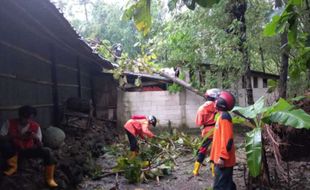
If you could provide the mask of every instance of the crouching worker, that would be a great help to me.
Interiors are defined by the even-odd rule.
[[[213,137],[213,141],[211,150],[210,161],[214,163],[215,167],[215,175],[213,187],[214,190],[235,190],[236,187],[233,181],[233,167],[236,163],[235,152],[234,140],[233,135],[233,128],[232,119],[228,111],[232,110],[235,104],[235,100],[233,95],[226,91],[222,91],[219,96],[216,102],[216,107],[220,114],[219,118],[217,118]]]
[[[195,176],[199,175],[199,170],[206,156],[207,152],[209,146],[212,142],[213,133],[211,133],[215,125],[215,120],[214,120],[216,112],[215,103],[215,102],[217,98],[220,93],[220,89],[213,88],[215,89],[211,89],[207,90],[205,94],[206,102],[202,105],[199,108],[196,115],[196,126],[202,127],[201,128],[201,135],[204,140],[201,146],[198,151],[198,157],[194,165],[193,175]],[[205,136],[209,135],[209,137]]]
[[[130,148],[131,154],[129,158],[132,159],[136,157],[139,151],[139,149],[136,137],[139,136],[143,139],[146,137],[151,138],[155,137],[155,135],[149,130],[149,126],[152,125],[154,128],[156,125],[157,120],[156,120],[155,116],[151,115],[147,117],[142,115],[138,115],[136,116],[132,116],[130,120],[128,120],[124,126],[125,130],[127,134],[130,145]]]
[[[22,106],[18,111],[18,118],[8,120],[2,127],[0,131],[1,139],[0,147],[0,151],[2,155],[7,160],[7,164],[8,168],[4,172],[5,175],[10,176],[16,172],[18,168],[18,158],[39,158],[43,159],[45,167],[45,175],[46,181],[49,187],[56,187],[58,186],[54,179],[54,173],[56,161],[50,149],[42,146],[42,135],[40,127],[33,119],[36,115],[36,109],[30,106]]]

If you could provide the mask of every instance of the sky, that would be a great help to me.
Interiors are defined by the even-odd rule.
[[[70,19],[86,20],[85,16],[85,12],[83,4],[80,3],[80,0],[49,0],[56,5],[56,7],[61,9],[67,19],[72,20]],[[103,3],[110,4],[118,4],[122,6],[122,7],[126,5],[127,1],[128,0],[99,0],[97,1],[102,1]],[[87,10],[90,14],[91,12],[92,6],[93,5],[89,4],[87,6]],[[67,9],[63,9],[61,8],[61,4],[65,4]],[[98,0],[89,0],[89,2],[93,2]],[[91,15],[89,14],[88,16],[90,17]],[[72,15],[68,14],[71,13]]]

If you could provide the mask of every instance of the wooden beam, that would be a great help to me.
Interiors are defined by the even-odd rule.
[[[57,64],[57,67],[59,67],[72,71],[77,72],[78,70],[78,69],[62,64]]]
[[[77,56],[76,59],[77,74],[78,91],[78,97],[81,98],[82,98],[82,94],[81,83],[81,76],[80,63],[79,56]]]
[[[78,88],[78,85],[76,84],[68,84],[62,83],[58,83],[57,86],[60,87],[71,87]]]
[[[58,88],[57,71],[56,66],[55,53],[55,49],[53,44],[50,44],[49,51],[50,49],[50,59],[52,63],[51,74],[51,79],[53,83],[52,91],[53,95],[53,124],[56,126],[58,126],[60,121],[59,120],[59,101]]]
[[[41,56],[40,55],[33,52],[31,52],[23,48],[17,46],[5,41],[1,40],[0,39],[0,44],[14,50],[24,54],[30,56],[39,60],[43,62],[38,62],[41,63],[46,63],[50,65],[52,64],[51,61]],[[78,70],[78,69],[62,64],[57,64],[57,67],[65,68],[65,69],[77,72]],[[84,72],[81,72],[81,74],[89,77],[90,75]]]
[[[17,110],[22,106],[24,105],[14,105],[12,106],[0,106],[0,111],[12,111]],[[39,108],[53,107],[53,104],[38,104],[34,105],[31,105],[32,107]]]
[[[43,62],[44,63],[51,64],[51,61],[41,56],[40,55],[33,52],[31,52],[25,49],[14,45],[5,41],[1,40],[0,39],[0,44],[7,47],[12,49],[16,51],[18,51],[24,54],[35,58]]]
[[[21,77],[11,74],[0,73],[0,77],[3,78],[7,78],[21,81],[33,83],[38,84],[45,85],[49,85],[49,86],[53,85],[53,83],[48,81],[42,81],[34,79],[25,78]]]

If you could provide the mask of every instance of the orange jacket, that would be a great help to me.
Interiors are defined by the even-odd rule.
[[[196,115],[196,125],[199,126],[204,126],[203,130],[201,132],[201,136],[203,137],[213,128],[215,124],[215,120],[214,119],[216,111],[215,106],[215,102],[211,101],[208,101],[199,107],[199,108]],[[209,137],[212,138],[212,136]]]
[[[227,112],[222,112],[221,111],[220,116],[217,120],[215,127],[213,138],[213,141],[211,151],[210,160],[214,162],[216,164],[218,164],[218,161],[221,157],[224,161],[224,167],[230,167],[234,166],[236,162],[235,153],[235,148],[233,140],[233,127],[230,114]]]
[[[125,129],[133,135],[136,136],[140,135],[139,136],[142,138],[144,138],[144,136],[151,138],[155,136],[149,129],[149,123],[147,119],[129,119],[124,126]]]

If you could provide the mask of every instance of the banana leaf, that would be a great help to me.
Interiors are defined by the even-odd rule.
[[[251,176],[256,177],[261,173],[261,169],[262,153],[262,137],[261,130],[263,130],[259,127],[256,127],[256,128],[246,134],[246,147],[245,145],[247,159],[247,163],[249,170]]]
[[[290,110],[278,111],[270,114],[270,116],[264,118],[264,122],[269,123],[277,123],[283,125],[292,127],[300,129],[304,128],[306,129],[310,129],[310,115],[301,109],[297,109],[295,110]]]
[[[257,115],[265,111],[264,104],[265,99],[263,96],[257,100],[254,105],[249,106],[247,107],[243,107],[235,106],[233,110],[232,110],[233,112],[237,112],[246,117],[246,118],[253,119],[257,117]]]

